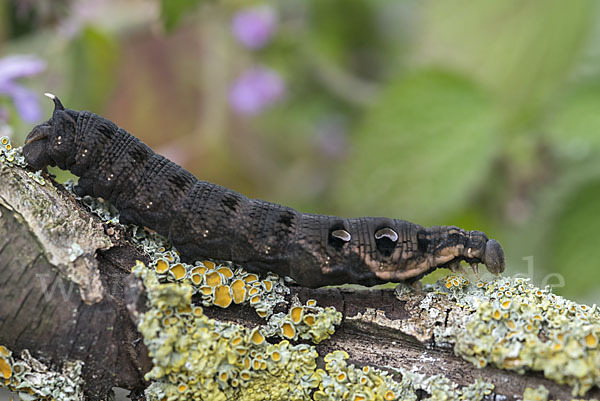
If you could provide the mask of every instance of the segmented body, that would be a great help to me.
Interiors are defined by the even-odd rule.
[[[186,170],[153,151],[138,139],[104,118],[86,111],[67,110],[55,99],[57,107],[51,119],[35,128],[29,135],[24,152],[27,161],[38,169],[50,164],[69,170],[80,177],[76,192],[106,199],[120,210],[122,222],[147,226],[170,239],[180,252],[183,260],[192,261],[206,257],[237,262],[252,271],[270,271],[293,278],[300,284],[311,287],[347,283],[371,285],[387,281],[409,281],[417,279],[437,267],[457,268],[462,259],[470,263],[485,263],[494,274],[504,269],[504,261],[499,244],[477,231],[470,232],[456,227],[425,227],[405,221],[380,217],[346,218],[302,213],[288,207],[256,199],[250,199],[234,191],[215,184],[199,180]]]

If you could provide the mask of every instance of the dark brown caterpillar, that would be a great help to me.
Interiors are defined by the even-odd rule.
[[[52,118],[34,128],[27,137],[24,152],[26,161],[38,170],[49,165],[69,170],[80,178],[76,191],[81,195],[89,195],[106,199],[120,210],[122,222],[146,226],[169,238],[179,251],[184,261],[194,261],[203,257],[235,261],[251,271],[261,272],[270,271],[292,278],[302,285],[312,287],[349,283],[373,285],[389,281],[414,281],[439,267],[458,270],[461,261],[467,261],[476,271],[478,263],[484,263],[491,273],[500,274],[505,267],[503,250],[498,242],[477,231],[469,231],[449,226],[424,227],[407,221],[385,218],[346,218],[301,213],[288,207],[246,197],[229,189],[196,179],[191,173],[153,151],[139,140],[110,121],[90,112],[65,109],[56,96],[50,95],[56,105]]]

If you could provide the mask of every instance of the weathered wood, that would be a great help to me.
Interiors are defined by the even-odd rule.
[[[68,361],[84,361],[83,374],[86,397],[91,400],[105,399],[112,387],[117,386],[140,393],[146,385],[142,376],[152,367],[132,316],[144,308],[145,295],[138,279],[128,273],[136,259],[147,259],[124,239],[125,233],[117,227],[108,227],[82,207],[62,188],[51,185],[40,186],[29,180],[23,170],[0,165],[0,298],[3,304],[0,310],[0,343],[16,353],[26,349],[35,357],[51,366],[59,368]],[[466,385],[481,377],[497,386],[491,399],[521,399],[525,387],[547,386],[551,399],[571,399],[571,390],[568,386],[558,385],[536,373],[523,375],[490,367],[480,369],[454,355],[451,348],[432,339],[421,341],[410,335],[410,320],[414,318],[414,306],[422,295],[414,293],[415,303],[399,301],[392,290],[361,290],[336,288],[312,289],[291,285],[290,299],[295,296],[301,299],[315,298],[322,306],[333,306],[344,314],[342,325],[331,338],[316,346],[320,355],[336,350],[345,350],[350,356],[350,361],[359,366],[368,365],[384,369],[388,367],[413,369],[426,375],[443,374],[459,384]],[[216,307],[205,308],[205,313],[213,318],[253,327],[263,322],[250,306],[234,305],[224,309]],[[64,248],[71,247],[77,237],[76,253],[71,255]],[[600,398],[600,391],[593,389],[586,396]],[[422,340],[428,338],[427,333],[416,335]]]

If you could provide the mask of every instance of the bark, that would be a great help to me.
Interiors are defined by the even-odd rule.
[[[152,366],[132,316],[145,308],[145,295],[139,281],[129,273],[136,260],[148,261],[146,257],[127,242],[126,233],[118,227],[105,225],[98,217],[91,214],[61,187],[48,181],[44,187],[34,183],[22,169],[0,165],[0,316],[0,342],[17,354],[26,349],[36,358],[59,370],[68,361],[83,360],[84,391],[88,400],[104,400],[113,386],[122,387],[140,395],[146,385],[143,376]],[[406,330],[415,319],[413,302],[399,301],[392,290],[366,290],[335,288],[314,289],[292,286],[290,297],[297,296],[301,299],[315,298],[321,306],[333,306],[344,314],[343,322],[332,337],[316,346],[320,356],[337,349],[347,351],[352,363],[383,368],[388,367],[414,369],[426,375],[443,374],[460,385],[467,385],[479,377],[496,385],[492,399],[512,400],[521,398],[525,387],[547,386],[551,399],[571,399],[571,388],[547,380],[538,373],[520,374],[491,367],[480,369],[454,355],[452,348],[435,342],[425,326],[421,332]],[[251,307],[235,305],[228,308],[205,308],[205,313],[213,318],[253,327],[263,322]],[[586,396],[600,398],[600,391],[596,388]]]

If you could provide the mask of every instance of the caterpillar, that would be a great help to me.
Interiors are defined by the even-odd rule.
[[[33,128],[26,138],[23,150],[26,163],[37,169],[55,165],[80,177],[75,190],[79,196],[88,195],[110,201],[120,212],[121,222],[146,226],[167,237],[180,252],[182,260],[192,262],[204,257],[235,262],[254,272],[272,272],[294,279],[298,284],[309,287],[354,283],[369,286],[391,281],[411,283],[438,268],[460,269],[461,261],[469,263],[477,275],[478,264],[483,263],[491,273],[498,274],[505,270],[504,254],[500,244],[479,231],[468,231],[452,226],[426,227],[403,220],[380,217],[348,218],[302,213],[288,207],[256,199],[250,199],[234,191],[215,184],[199,180],[188,171],[153,151],[138,139],[112,122],[91,112],[66,109],[55,95],[45,94],[54,101],[54,112],[49,120]]]

